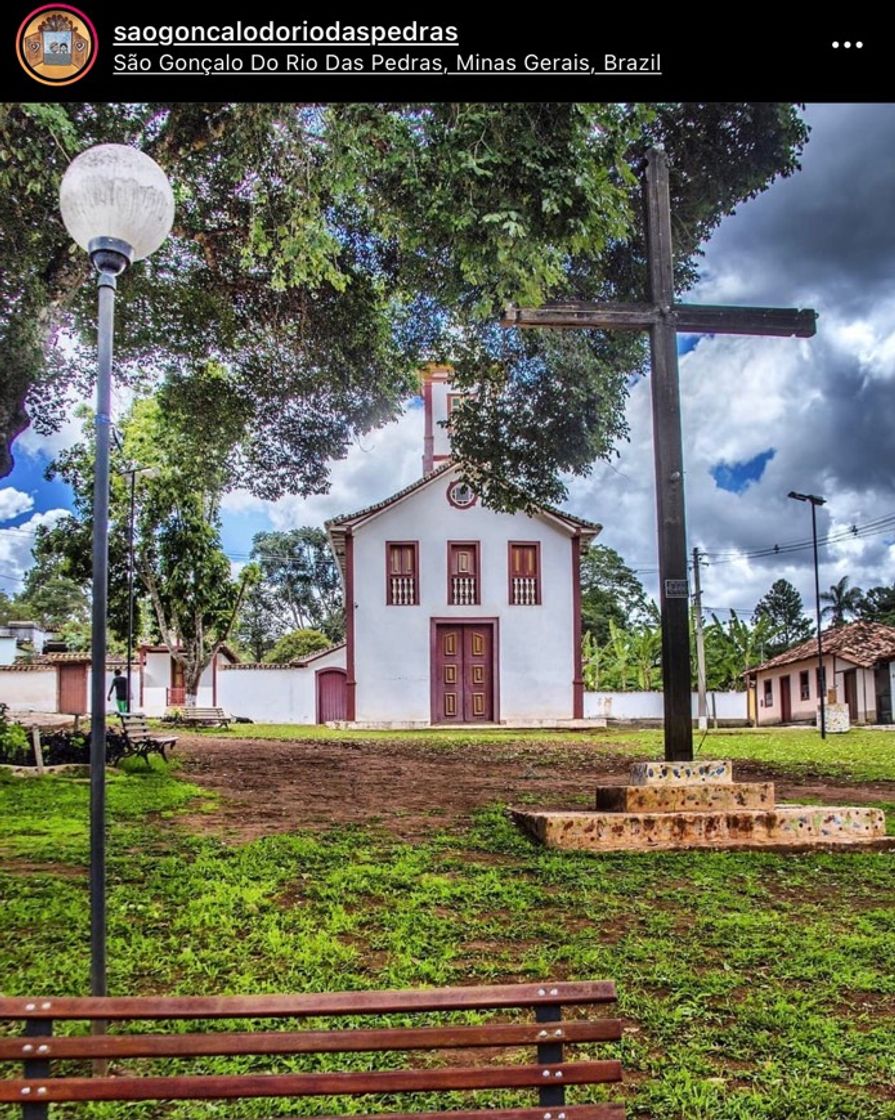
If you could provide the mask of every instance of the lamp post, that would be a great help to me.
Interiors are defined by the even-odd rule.
[[[822,740],[826,738],[825,719],[825,679],[821,630],[821,616],[819,582],[818,547],[817,542],[816,507],[825,504],[825,499],[819,496],[791,491],[787,494],[789,498],[809,503],[811,507],[814,568],[816,601],[816,616],[818,655],[818,684],[820,720],[820,732]]]
[[[133,464],[119,473],[129,477],[128,559],[128,609],[126,674],[127,686],[127,711],[132,712],[131,680],[133,655],[134,621],[134,545],[136,478],[152,478],[158,475],[158,469],[150,467],[140,468]]]
[[[88,253],[98,274],[98,334],[92,570],[90,812],[90,897],[91,995],[106,995],[105,756],[106,721],[105,703],[106,622],[108,593],[108,544],[110,464],[110,414],[115,292],[117,279],[133,261],[147,257],[161,245],[170,231],[174,214],[173,192],[163,171],[150,157],[131,147],[106,143],[84,151],[72,161],[60,184],[60,209],[64,224],[75,242]]]

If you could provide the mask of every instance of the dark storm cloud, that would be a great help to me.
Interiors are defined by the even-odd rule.
[[[747,559],[746,553],[811,538],[808,508],[787,498],[790,489],[822,494],[829,500],[817,519],[821,539],[895,511],[895,105],[808,107],[805,116],[812,129],[799,174],[779,182],[724,221],[706,248],[702,281],[691,298],[699,302],[814,307],[820,314],[817,337],[808,341],[726,337],[704,338],[681,359],[681,378],[689,540],[719,557],[703,580],[708,600],[718,605],[752,606],[776,578],[788,578],[813,603],[812,550]],[[572,508],[605,523],[604,540],[636,564],[655,564],[656,538],[648,388],[636,386],[629,409],[633,440],[622,448],[617,473],[598,468],[593,483],[574,486]],[[849,539],[821,550],[821,587],[845,575],[864,588],[895,581],[893,534]],[[747,464],[769,448],[777,451],[760,477],[737,494],[720,488],[713,477],[720,464]],[[656,574],[646,572],[644,579],[655,592]]]
[[[726,221],[713,238],[707,260],[710,275],[715,264],[721,274],[734,272],[747,279],[751,289],[762,302],[779,302],[781,288],[795,296],[822,295],[824,304],[837,308],[841,314],[858,313],[895,282],[895,105],[836,105],[809,108],[806,116],[813,129],[802,159],[802,172],[777,183],[769,191],[740,209],[745,221]]]

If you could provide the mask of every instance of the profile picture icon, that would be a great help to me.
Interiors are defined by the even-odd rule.
[[[58,4],[44,6],[31,12],[19,27],[16,44],[18,60],[28,76],[44,85],[63,86],[80,80],[93,66],[97,51],[97,38],[95,28],[87,16],[79,10],[67,5]]]

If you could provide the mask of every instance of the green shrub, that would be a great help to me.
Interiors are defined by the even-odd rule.
[[[8,705],[0,703],[0,762],[16,765],[26,764],[30,760],[31,748],[25,729],[20,725],[9,720],[6,714]]]

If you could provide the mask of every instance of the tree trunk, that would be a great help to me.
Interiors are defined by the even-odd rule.
[[[202,673],[204,669],[211,659],[202,657],[202,649],[192,649],[188,647],[186,651],[187,655],[184,661],[184,676],[185,708],[197,707],[197,699]]]

